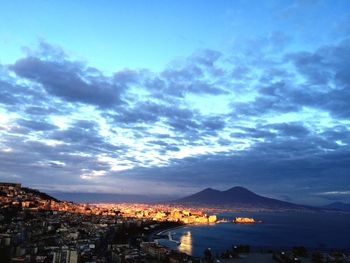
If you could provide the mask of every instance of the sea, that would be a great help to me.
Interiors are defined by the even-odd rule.
[[[232,222],[219,223],[210,225],[188,225],[179,228],[167,230],[162,233],[168,236],[169,232],[172,239],[180,242],[180,244],[164,239],[159,240],[159,243],[169,247],[194,256],[202,256],[205,249],[209,247],[214,255],[219,255],[226,250],[230,249],[236,245],[249,245],[251,249],[257,251],[280,250],[289,249],[295,246],[301,246],[313,250],[330,251],[333,249],[338,249],[350,252],[350,213],[336,212],[224,212],[216,214],[219,219],[227,219],[232,221],[236,217],[252,217],[263,222],[258,224],[236,224]]]

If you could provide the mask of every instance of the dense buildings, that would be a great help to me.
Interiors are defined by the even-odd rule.
[[[184,253],[191,254],[191,249],[183,250],[184,254],[161,245],[152,237],[164,230],[186,224],[208,224],[228,221],[223,219],[217,220],[216,215],[209,215],[205,213],[206,209],[191,209],[185,207],[160,204],[156,205],[144,204],[78,204],[58,200],[38,191],[23,187],[19,184],[0,183],[0,263],[75,263],[92,262],[99,263],[116,262],[120,263],[139,262],[170,262],[174,263],[183,262],[198,262],[198,258],[193,257]],[[221,257],[222,262],[231,262],[241,253],[249,253],[249,246],[234,246],[232,251],[226,251]],[[299,253],[292,252],[283,254],[277,253],[268,255],[264,254],[253,254],[251,258],[271,260],[288,260]],[[320,255],[324,258],[341,258],[350,259],[347,255],[341,253],[325,254]],[[163,236],[176,244],[185,245],[186,238],[191,239],[190,234],[182,237],[180,241],[170,239],[171,235]],[[254,223],[259,222],[251,218],[236,217],[235,223]]]
[[[175,262],[189,262],[194,260],[190,256],[173,251],[147,239],[150,234],[170,226],[176,226],[186,223],[193,223],[204,224],[216,222],[216,216],[209,216],[202,212],[164,205],[124,204],[101,204],[97,205],[77,204],[70,202],[60,201],[36,190],[24,188],[19,184],[0,183],[0,254],[1,262],[38,262],[47,263],[112,262],[158,262],[164,260]]]

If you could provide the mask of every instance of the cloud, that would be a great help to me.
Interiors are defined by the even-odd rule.
[[[57,129],[58,127],[52,124],[48,123],[44,121],[40,122],[40,121],[31,120],[19,119],[18,121],[17,119],[17,124],[23,127],[29,129],[27,130],[45,131]]]
[[[350,191],[328,191],[326,192],[322,192],[317,194],[320,195],[324,195],[329,196],[327,195],[333,196],[350,195]]]
[[[298,193],[306,199],[305,192],[313,193],[332,188],[347,188],[350,152],[346,148],[327,142],[326,138],[321,141],[316,137],[310,135],[296,139],[283,138],[265,142],[258,143],[249,149],[234,153],[220,153],[174,160],[170,166],[139,169],[135,169],[125,173],[133,177],[147,178],[151,181],[168,181],[173,184],[194,185],[199,189],[209,185],[223,188],[228,185],[242,185],[261,193],[276,196],[288,193],[294,196]]]
[[[328,111],[335,116],[345,118],[349,117],[350,109],[347,102],[350,97],[350,78],[348,73],[350,69],[350,48],[350,39],[345,39],[335,45],[331,45],[320,48],[314,52],[301,52],[287,56],[294,65],[300,74],[306,78],[308,84],[311,89],[312,93],[308,89],[300,90],[294,94],[295,103],[299,103]]]
[[[286,137],[301,137],[301,138],[305,137],[309,134],[309,130],[308,129],[304,127],[302,123],[295,123],[289,122],[291,123],[282,123],[266,125],[266,128],[278,131],[278,135]]]
[[[120,95],[121,90],[126,87],[119,86],[118,83],[113,83],[98,72],[94,72],[91,68],[86,68],[78,64],[67,61],[58,62],[54,61],[47,61],[33,57],[26,57],[28,58],[18,60],[14,65],[10,67],[18,76],[28,79],[36,83],[41,84],[44,89],[49,93],[56,96],[61,97],[70,102],[79,102],[91,104],[104,108],[112,107],[122,103]]]
[[[147,70],[122,70],[107,76],[100,70],[74,60],[61,49],[43,43],[39,52],[31,51],[12,65],[3,67],[0,76],[0,178],[15,177],[28,184],[43,185],[54,184],[55,190],[69,183],[80,189],[112,189],[122,184],[135,190],[144,181],[149,188],[141,191],[152,193],[151,185],[156,184],[160,187],[159,191],[177,195],[180,190],[183,195],[206,186],[223,187],[227,185],[242,185],[270,196],[307,196],[307,193],[325,193],[335,188],[340,192],[349,191],[344,187],[348,184],[350,131],[348,120],[350,93],[348,40],[322,46],[313,50],[286,52],[290,38],[282,33],[275,32],[266,37],[256,41],[257,46],[248,53],[239,49],[234,54],[208,50],[197,52],[189,57],[170,64],[162,71],[158,73]]]
[[[336,44],[332,45],[323,46],[312,52],[298,52],[285,55],[285,61],[279,67],[294,73],[287,74],[275,68],[264,70],[255,89],[259,92],[252,101],[246,102],[232,102],[233,114],[237,114],[241,116],[255,116],[259,114],[273,114],[277,112],[281,113],[300,112],[303,108],[307,107],[328,112],[337,118],[348,118],[350,113],[350,108],[347,102],[350,98],[350,79],[347,73],[350,69],[349,46],[349,39],[345,39]]]
[[[171,64],[162,72],[159,75],[152,77],[146,81],[146,86],[151,89],[156,93],[162,92],[169,96],[179,97],[182,98],[188,94],[206,94],[213,95],[228,94],[224,87],[222,87],[218,81],[215,81],[215,78],[221,77],[225,74],[223,69],[220,66],[220,59],[222,55],[220,52],[212,50],[204,50],[191,56],[187,59]]]

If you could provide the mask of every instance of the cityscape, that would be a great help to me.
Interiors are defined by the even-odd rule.
[[[220,212],[228,208],[198,207],[179,206],[172,204],[140,204],[129,203],[81,204],[65,201],[61,201],[37,190],[24,187],[17,183],[0,183],[0,257],[3,262],[50,262],[54,263],[105,262],[211,262],[215,258],[211,251],[203,251],[203,257],[192,256],[192,247],[191,232],[187,232],[180,240],[174,240],[171,235],[171,229],[182,227],[186,225],[205,225],[225,223],[229,223],[228,219],[218,219],[215,214],[207,214],[203,211]],[[304,262],[308,252],[303,246],[295,247],[289,251],[276,251],[260,249],[259,253],[250,253],[249,245],[236,245],[229,251],[216,256],[216,262],[235,262],[241,254],[250,256],[251,260],[269,262]],[[322,258],[329,262],[346,262],[347,257],[342,250],[336,250],[319,252],[315,247],[310,257],[311,262],[322,262]],[[248,217],[236,217],[231,223],[242,224],[255,224],[264,222]],[[162,240],[172,243],[172,246],[161,244]]]
[[[0,263],[255,263],[346,263],[350,261],[350,0],[134,0],[122,1],[100,0],[0,0]]]
[[[84,262],[157,262],[157,260],[168,258],[175,262],[184,262],[189,256],[177,253],[148,240],[150,233],[159,232],[162,228],[179,226],[190,223],[203,224],[216,223],[216,215],[208,216],[199,211],[181,210],[170,206],[133,204],[104,204],[98,205],[76,204],[69,202],[61,202],[32,189],[22,188],[20,184],[0,183],[0,201],[1,207],[0,216],[1,226],[0,241],[1,251],[0,258],[5,262],[67,262],[71,263]],[[149,260],[149,255],[155,259]],[[133,234],[132,239],[128,236]]]

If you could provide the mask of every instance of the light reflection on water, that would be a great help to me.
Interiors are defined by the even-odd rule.
[[[188,232],[183,233],[180,239],[180,243],[181,242],[178,249],[182,252],[187,254],[192,255],[192,236],[190,231],[186,231]]]

